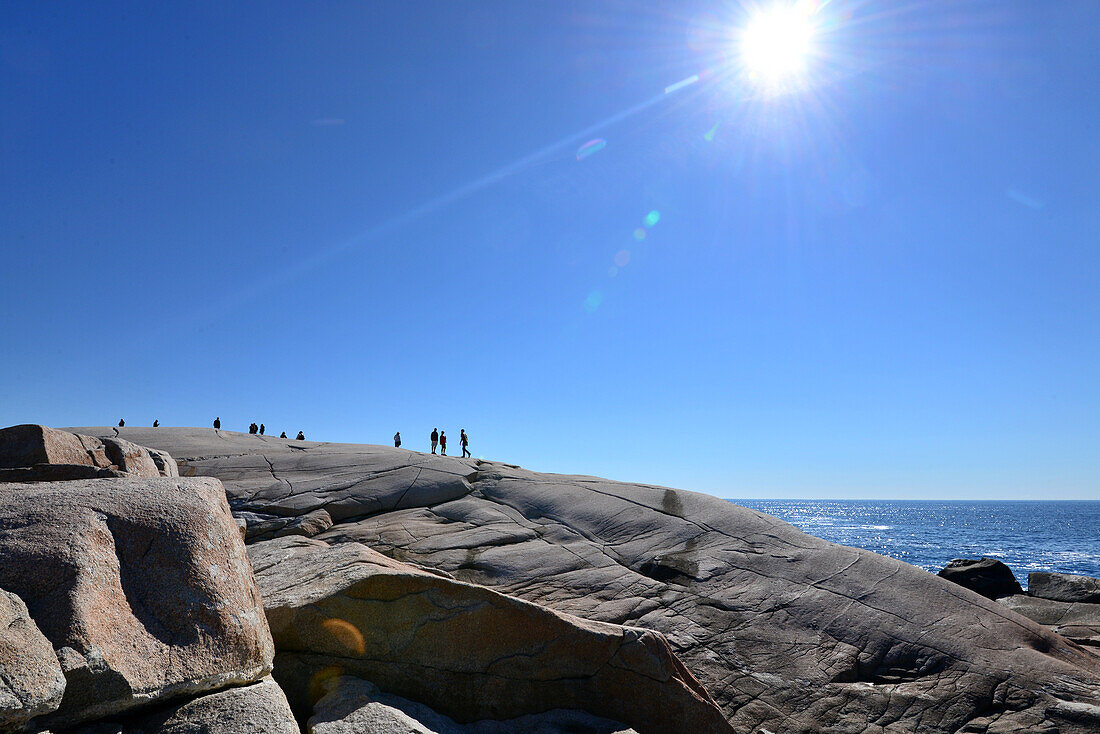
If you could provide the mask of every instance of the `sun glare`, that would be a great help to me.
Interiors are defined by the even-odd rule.
[[[798,85],[805,73],[809,58],[813,51],[814,36],[816,31],[815,15],[812,3],[798,2],[791,4],[778,4],[757,10],[750,18],[740,37],[740,56],[750,79],[772,89]]]

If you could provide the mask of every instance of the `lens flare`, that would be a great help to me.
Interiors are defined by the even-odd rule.
[[[606,139],[598,138],[589,141],[580,147],[576,153],[576,158],[578,161],[583,160],[601,150],[606,146]]]

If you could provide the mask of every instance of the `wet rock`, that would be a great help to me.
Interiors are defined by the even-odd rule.
[[[1001,561],[989,557],[979,559],[954,559],[937,575],[991,599],[996,599],[1003,596],[1023,593],[1022,588],[1008,567]]]
[[[1100,578],[1078,575],[1047,572],[1033,572],[1028,575],[1028,594],[1035,597],[1064,602],[1080,602],[1096,604],[1100,604]]]
[[[395,694],[418,701],[455,720],[510,719],[555,708],[578,709],[626,723],[643,732],[691,731],[718,732],[731,730],[705,691],[674,655],[663,637],[651,631],[579,619],[477,586],[429,574],[353,543],[335,547],[303,538],[283,538],[249,546],[277,649],[276,676],[295,706],[307,710],[316,694],[309,689],[333,667],[374,682]]]
[[[0,589],[0,731],[9,731],[20,727],[31,718],[57,710],[65,689],[65,679],[52,646],[30,617],[26,606],[18,596]]]
[[[481,721],[462,725],[424,705],[382,692],[374,684],[349,676],[342,676],[326,682],[324,696],[315,707],[315,715],[307,722],[310,734],[433,734],[638,734],[635,730],[619,723],[597,717],[582,711],[557,709],[504,721]]]
[[[157,477],[5,485],[0,488],[0,585],[23,598],[33,619],[54,648],[68,684],[59,709],[46,723],[62,727],[110,715],[160,700],[257,680],[270,672],[273,649],[247,555],[220,483],[213,479],[173,479]]]

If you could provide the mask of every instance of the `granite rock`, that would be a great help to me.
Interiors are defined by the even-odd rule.
[[[1048,628],[1062,636],[1077,643],[1100,649],[1100,604],[1084,602],[1070,602],[1058,601],[1026,595],[1012,595],[996,600],[1002,605]]]
[[[1079,575],[1047,572],[1033,572],[1028,574],[1028,594],[1035,597],[1064,602],[1078,602],[1100,604],[1100,578]]]
[[[938,573],[939,576],[991,599],[996,599],[1002,596],[1024,593],[1022,588],[1007,565],[998,560],[989,558],[979,559],[954,559]]]
[[[458,578],[583,618],[659,630],[739,731],[873,733],[1030,730],[1057,727],[1062,734],[1097,730],[1072,718],[1079,706],[1100,706],[1100,658],[988,598],[904,563],[814,538],[772,517],[708,496],[679,490],[579,476],[540,474],[497,462],[438,457],[390,447],[298,442],[206,429],[119,429],[122,438],[171,452],[185,473],[221,477],[234,510],[268,518],[294,518],[324,507],[335,525],[315,537],[333,544],[360,542],[392,558],[441,570]],[[81,433],[114,434],[114,429],[79,429]]]
[[[112,435],[101,437],[76,434],[39,425],[26,424],[0,429],[0,482],[51,481],[91,478],[109,478],[119,476],[150,477],[165,476],[174,477],[179,475],[175,461],[167,452],[143,447]]]
[[[52,646],[30,617],[26,606],[18,596],[0,589],[0,731],[16,730],[31,718],[57,710],[65,689],[65,678]]]
[[[274,651],[247,555],[220,482],[209,478],[187,479],[157,477],[3,485],[0,489],[0,586],[21,596],[34,620],[54,649],[68,683],[59,709],[46,724],[61,727],[118,713],[164,699],[257,680],[269,672]]]
[[[486,720],[464,724],[460,724],[419,703],[380,691],[374,684],[349,676],[341,676],[325,682],[325,694],[318,702],[308,723],[309,734],[621,734],[637,734],[636,730],[619,723],[597,717],[582,711],[557,709],[504,721]]]
[[[267,677],[256,683],[201,695],[183,702],[173,702],[149,711],[144,711],[116,720],[101,721],[64,730],[64,734],[299,734],[299,728],[283,692],[271,678]]]
[[[721,713],[698,682],[677,659],[662,636],[652,631],[579,619],[481,587],[430,574],[351,542],[333,548],[316,540],[289,537],[253,544],[249,549],[277,649],[276,676],[295,706],[307,710],[315,697],[316,683],[336,666],[343,672],[367,679],[394,694],[416,700],[460,722],[513,718],[554,709],[579,709],[631,725],[641,732],[730,731]]]

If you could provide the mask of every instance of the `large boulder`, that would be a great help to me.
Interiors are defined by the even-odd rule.
[[[739,731],[872,733],[1043,730],[1095,733],[1086,707],[1100,705],[1100,658],[989,599],[902,562],[810,537],[782,521],[710,496],[655,486],[619,483],[593,477],[541,474],[494,462],[438,457],[390,447],[298,442],[206,429],[119,429],[122,438],[168,451],[181,462],[181,472],[222,478],[234,509],[257,518],[295,518],[324,507],[335,524],[315,537],[333,544],[360,542],[393,558],[431,568],[575,616],[660,631]],[[95,435],[114,435],[111,428],[78,430]]]
[[[0,585],[24,599],[32,617],[56,651],[68,684],[58,712],[49,718],[50,725],[63,726],[118,713],[160,700],[258,680],[270,671],[274,651],[247,555],[220,482],[214,479],[129,478],[33,484],[12,484],[0,486]]]
[[[167,452],[141,446],[115,436],[98,437],[72,433],[39,425],[26,424],[0,429],[0,482],[55,481],[90,478],[179,476],[177,464]]]
[[[1023,593],[1022,588],[1007,565],[996,559],[984,557],[980,559],[953,559],[937,575],[992,600],[1004,596]]]
[[[9,731],[20,727],[31,718],[54,711],[60,704],[65,688],[65,678],[52,646],[30,617],[26,606],[18,596],[0,589],[0,731]]]
[[[559,709],[503,721],[486,720],[464,724],[460,724],[419,703],[380,691],[374,684],[349,676],[340,676],[325,682],[325,694],[318,702],[308,723],[309,734],[588,734],[637,734],[636,730],[619,723],[597,717],[582,711]]]
[[[729,730],[718,708],[657,632],[583,620],[483,588],[416,569],[354,543],[333,547],[311,539],[288,537],[252,545],[249,549],[277,649],[276,676],[296,706],[306,710],[313,703],[310,688],[333,667],[371,681],[389,692],[416,700],[460,722],[511,718],[558,709],[579,709],[630,724],[640,732],[696,731],[720,732]]]
[[[1078,602],[1100,604],[1100,578],[1079,575],[1047,572],[1033,572],[1028,574],[1028,595],[1036,597],[1070,603]]]

